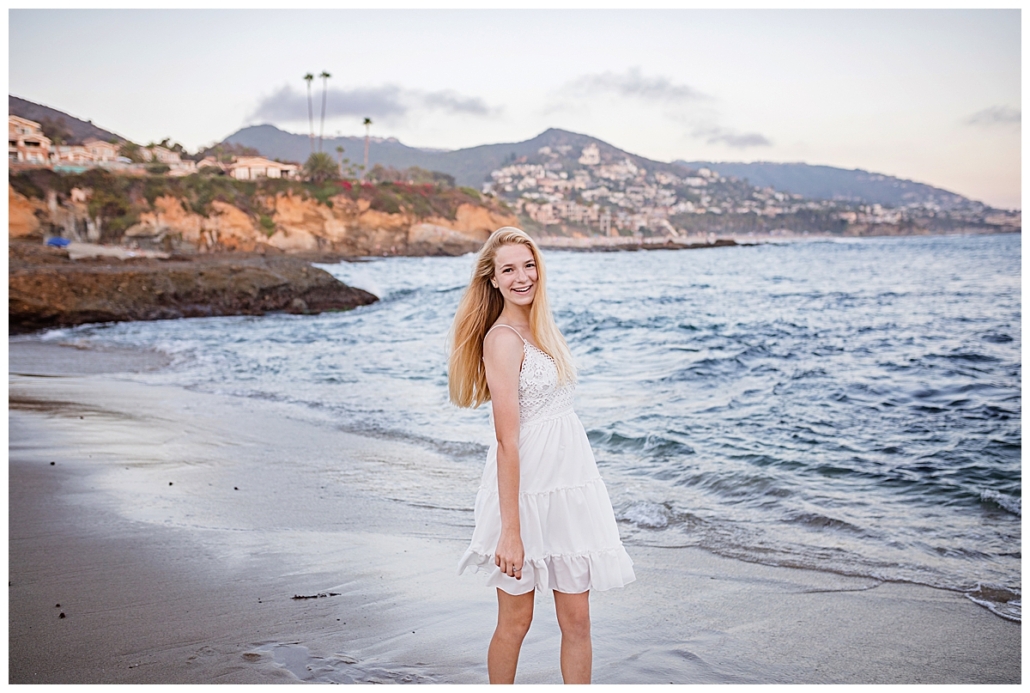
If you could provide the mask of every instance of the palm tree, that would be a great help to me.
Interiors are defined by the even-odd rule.
[[[370,127],[373,123],[372,119],[368,117],[365,117],[363,123],[366,128],[366,133],[364,155],[364,170],[367,174],[368,166],[369,149],[370,131]]]
[[[338,155],[341,177],[343,174],[343,154],[345,150],[342,146],[338,145],[335,149]]]
[[[326,100],[327,80],[332,76],[327,71],[323,70],[319,76],[323,79],[323,83],[322,106],[320,127],[319,144],[318,152],[322,152],[322,147],[324,127],[324,123],[326,106]]]
[[[307,82],[308,98],[309,122],[309,138],[312,153],[314,153],[313,119],[311,96],[311,83],[314,79],[314,75],[310,73],[306,73],[303,78]]]
[[[311,154],[304,166],[304,172],[311,181],[319,184],[331,179],[335,179],[339,177],[339,169],[336,163],[329,154],[321,152]]]

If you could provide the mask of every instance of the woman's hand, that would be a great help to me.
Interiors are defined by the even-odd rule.
[[[521,576],[524,559],[524,549],[521,537],[518,532],[503,529],[496,548],[495,563],[505,574],[518,580]]]

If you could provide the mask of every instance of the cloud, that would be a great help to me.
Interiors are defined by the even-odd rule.
[[[621,74],[610,72],[582,76],[566,85],[562,92],[585,96],[606,93],[624,97],[632,97],[655,102],[678,103],[686,103],[705,100],[710,97],[688,85],[673,83],[665,77],[645,77],[638,68],[634,67]]]
[[[737,149],[772,145],[770,140],[760,133],[739,133],[717,124],[722,119],[715,106],[717,99],[687,84],[674,82],[663,76],[647,76],[636,66],[621,73],[609,72],[583,75],[567,83],[553,95],[551,103],[542,111],[545,116],[561,110],[584,115],[591,111],[586,101],[598,97],[613,97],[639,102],[650,108],[659,107],[667,118],[687,127],[691,137],[704,139],[708,144],[720,144]]]
[[[424,106],[437,108],[454,113],[464,113],[472,115],[485,116],[492,114],[494,109],[489,108],[483,100],[475,97],[463,97],[451,91],[428,92],[421,95]]]
[[[696,128],[692,134],[694,137],[705,138],[708,144],[724,144],[732,148],[741,149],[760,146],[771,146],[772,142],[759,133],[736,133],[720,127]]]
[[[1016,125],[1021,125],[1021,109],[1008,106],[994,106],[975,113],[962,122],[967,125],[986,127]]]
[[[330,87],[326,92],[327,118],[331,119],[343,116],[369,117],[385,121],[397,121],[421,109],[431,109],[459,115],[488,116],[495,112],[480,98],[463,96],[450,90],[431,92],[402,88],[394,85],[386,85],[381,87],[346,90]],[[284,87],[261,100],[248,119],[252,121],[266,121],[281,122],[306,121],[308,117],[308,98],[305,92],[298,91],[289,86]],[[314,117],[318,119],[321,111],[322,91],[317,86],[312,88],[311,100]]]

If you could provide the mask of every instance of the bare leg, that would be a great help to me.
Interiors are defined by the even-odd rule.
[[[497,588],[498,604],[498,621],[488,652],[488,669],[490,684],[514,682],[521,645],[532,621],[534,605],[534,591],[521,595],[511,595]]]
[[[589,591],[576,594],[570,594],[554,591],[555,606],[558,622],[562,633],[560,661],[564,684],[587,684],[591,683],[592,661],[592,647],[590,631],[589,598]]]

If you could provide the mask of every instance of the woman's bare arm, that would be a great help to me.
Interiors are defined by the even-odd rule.
[[[484,341],[484,363],[492,403],[496,438],[498,443],[497,458],[498,489],[501,520],[501,535],[496,549],[495,562],[505,574],[520,579],[524,556],[519,513],[520,464],[519,457],[519,405],[518,400],[519,378],[524,352],[524,345],[520,337],[511,330],[501,329],[490,333]]]

